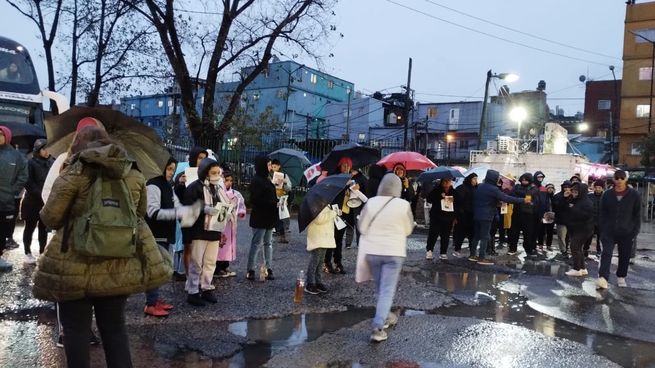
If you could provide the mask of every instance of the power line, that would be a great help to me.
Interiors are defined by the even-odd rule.
[[[384,0],[386,1],[406,9],[423,15],[428,17],[454,26],[460,28],[496,39],[512,44],[537,51],[570,59],[583,62],[597,65],[608,66],[608,64],[590,60],[575,57],[564,54],[551,51],[512,40],[466,26],[444,19],[411,7],[404,5],[392,0]]]
[[[530,37],[554,44],[560,46],[583,52],[613,59],[620,60],[620,59],[614,56],[609,55],[597,52],[566,44],[529,33],[513,28],[505,26],[501,24],[490,21],[486,19],[475,16],[444,5],[431,0],[423,0],[436,6],[440,7],[470,18],[478,20],[485,23],[493,25],[497,27],[524,35]]]

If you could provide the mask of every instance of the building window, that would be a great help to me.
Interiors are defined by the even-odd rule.
[[[465,150],[469,148],[469,141],[467,140],[462,140],[460,141],[459,142],[459,148]]]
[[[278,89],[276,95],[279,98],[283,99],[285,96],[285,91],[282,89]]]
[[[130,110],[135,110],[135,106],[136,108],[135,104],[130,104]]]
[[[646,118],[649,116],[650,112],[650,105],[637,105],[636,110],[636,117],[639,118]]]
[[[312,84],[316,84],[317,82],[317,75],[313,73],[312,73],[310,77],[310,81]]]
[[[334,81],[332,80],[328,80],[327,82],[327,86],[329,89],[333,89],[334,85]]]
[[[157,104],[159,108],[162,108],[164,106],[164,102],[161,100],[159,100]]]
[[[429,119],[433,119],[437,117],[438,113],[438,109],[435,107],[429,107],[428,110],[428,114],[427,114]]]
[[[358,135],[358,139],[360,142],[365,141],[366,137],[366,134],[364,133],[359,133]]]
[[[652,67],[640,67],[639,70],[639,80],[651,80],[652,78]]]
[[[598,100],[598,110],[609,110],[611,107],[611,100]]]
[[[167,103],[168,107],[171,108],[173,107],[173,102],[172,100],[168,100]]]
[[[450,109],[449,118],[449,124],[448,129],[451,130],[457,130],[458,128],[459,118],[459,114],[460,112],[458,108],[452,108],[454,109]]]
[[[638,143],[632,143],[631,146],[631,155],[641,155],[641,145]]]
[[[638,30],[635,32],[635,42],[638,43],[647,43],[651,41],[655,41],[655,29],[651,28],[652,29],[644,29]]]
[[[255,92],[253,95],[253,100],[255,100],[255,101],[259,99],[260,97],[260,96],[259,92]]]

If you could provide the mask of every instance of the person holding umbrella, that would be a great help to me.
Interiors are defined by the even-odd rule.
[[[453,177],[444,177],[441,181],[428,195],[426,200],[431,204],[429,232],[427,240],[426,253],[426,259],[431,260],[433,257],[433,250],[438,237],[440,237],[440,259],[447,260],[447,251],[451,232],[455,218],[455,208],[457,204],[455,200],[455,191],[452,186]]]
[[[342,264],[342,254],[343,240],[347,226],[354,226],[354,211],[349,207],[348,202],[350,198],[350,191],[345,189],[335,198],[333,204],[337,205],[339,210],[339,216],[346,225],[340,229],[335,227],[334,237],[337,248],[327,250],[324,263],[324,271],[328,273],[341,274],[347,274]],[[352,176],[352,160],[348,157],[342,157],[338,163],[338,173]],[[352,180],[350,190],[358,191],[360,186]],[[334,267],[332,262],[334,260]]]

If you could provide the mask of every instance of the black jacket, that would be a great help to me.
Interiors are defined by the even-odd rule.
[[[147,223],[156,240],[159,239],[166,239],[168,244],[175,244],[176,221],[175,219],[169,220],[156,220],[158,210],[154,213],[152,218],[146,214],[145,218]],[[158,176],[147,181],[146,186],[154,185],[160,190],[160,209],[171,209],[175,208],[174,192],[170,183],[166,180],[164,176]]]
[[[39,220],[39,213],[44,204],[42,200],[41,194],[45,180],[47,176],[48,172],[54,161],[51,157],[45,158],[35,155],[28,162],[28,179],[25,188],[26,192],[21,205],[21,214],[23,219],[28,220]]]
[[[605,233],[614,236],[625,236],[636,237],[640,230],[641,220],[641,199],[639,193],[635,190],[628,187],[623,198],[619,201],[614,189],[607,190],[602,194],[601,202],[599,228],[601,236]]]
[[[517,215],[524,215],[539,216],[536,209],[539,199],[539,192],[537,188],[532,184],[532,174],[528,173],[524,173],[519,179],[519,184],[516,184],[512,193],[512,196],[520,198],[525,198],[527,194],[532,196],[532,203],[523,203],[516,205],[513,214]],[[524,186],[520,183],[523,179],[528,179],[529,183],[528,186]]]
[[[590,193],[589,192],[588,197],[591,201],[593,206],[592,213],[593,213],[594,225],[598,226],[600,218],[600,207],[601,203],[602,193],[598,195],[595,193]]]
[[[365,194],[370,198],[376,196],[379,185],[382,179],[386,172],[386,167],[376,164],[371,166],[369,170],[369,179],[367,185]]]
[[[588,187],[586,184],[575,184],[574,187],[578,187],[579,194],[578,198],[572,198],[569,204],[567,231],[573,233],[589,233],[590,236],[593,231],[594,221],[592,212],[593,210],[593,204],[587,195]]]
[[[274,185],[269,178],[268,165],[268,157],[257,157],[255,160],[255,174],[249,187],[250,195],[250,202],[252,209],[249,223],[250,227],[257,229],[271,229],[275,227],[279,219],[279,212],[277,206],[278,201]]]
[[[471,180],[474,178],[474,174],[470,174],[470,175],[466,177],[462,185],[456,188],[455,192],[456,198],[456,214],[458,221],[473,221],[473,216],[474,210],[473,201],[476,188],[471,184]]]
[[[205,204],[204,193],[204,182],[208,175],[209,170],[215,166],[220,166],[217,162],[209,158],[203,159],[198,167],[198,179],[193,182],[186,188],[182,202],[183,205],[191,205],[200,200]],[[208,231],[204,230],[205,220],[204,205],[198,218],[192,227],[183,229],[183,242],[187,244],[194,240],[218,241],[221,237],[221,233],[217,231]],[[210,184],[212,195],[212,203],[220,202],[220,198],[217,191],[221,190]]]
[[[438,219],[444,221],[452,221],[455,217],[455,212],[447,212],[442,210],[441,207],[442,194],[445,194],[447,196],[453,196],[454,201],[454,208],[456,212],[458,205],[455,190],[450,186],[446,191],[441,185],[437,185],[428,195],[426,199],[427,202],[432,204],[430,211],[430,218]]]

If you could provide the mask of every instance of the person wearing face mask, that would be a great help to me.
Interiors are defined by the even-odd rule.
[[[588,275],[585,262],[585,258],[583,254],[583,246],[587,239],[593,235],[593,216],[589,216],[593,209],[593,205],[591,201],[587,196],[588,188],[586,184],[578,182],[573,184],[571,188],[571,200],[568,205],[569,221],[568,232],[570,239],[570,246],[573,259],[573,268],[565,273],[569,276],[584,276]]]
[[[600,208],[601,199],[605,189],[605,182],[602,180],[596,180],[593,184],[593,192],[588,194],[588,196],[591,201],[593,205],[593,209],[594,231],[587,241],[585,243],[584,250],[584,254],[586,258],[590,257],[589,250],[595,234],[596,238],[596,254],[599,258],[601,254],[601,244],[599,232]]]
[[[552,207],[555,214],[555,221],[561,258],[565,260],[568,259],[568,255],[569,243],[567,233],[569,218],[569,203],[571,199],[571,182],[567,180],[561,184],[561,191],[553,196],[552,203]]]
[[[191,254],[185,288],[188,294],[187,303],[196,306],[203,306],[207,303],[217,303],[217,299],[213,291],[215,287],[211,284],[216,265],[216,260],[221,239],[221,232],[209,230],[209,225],[212,220],[212,216],[217,216],[220,211],[214,207],[221,201],[220,197],[221,169],[218,162],[209,158],[204,158],[198,166],[198,179],[187,186],[183,201],[183,205],[191,205],[200,200],[204,205],[197,220],[187,233],[188,238],[191,242]]]

